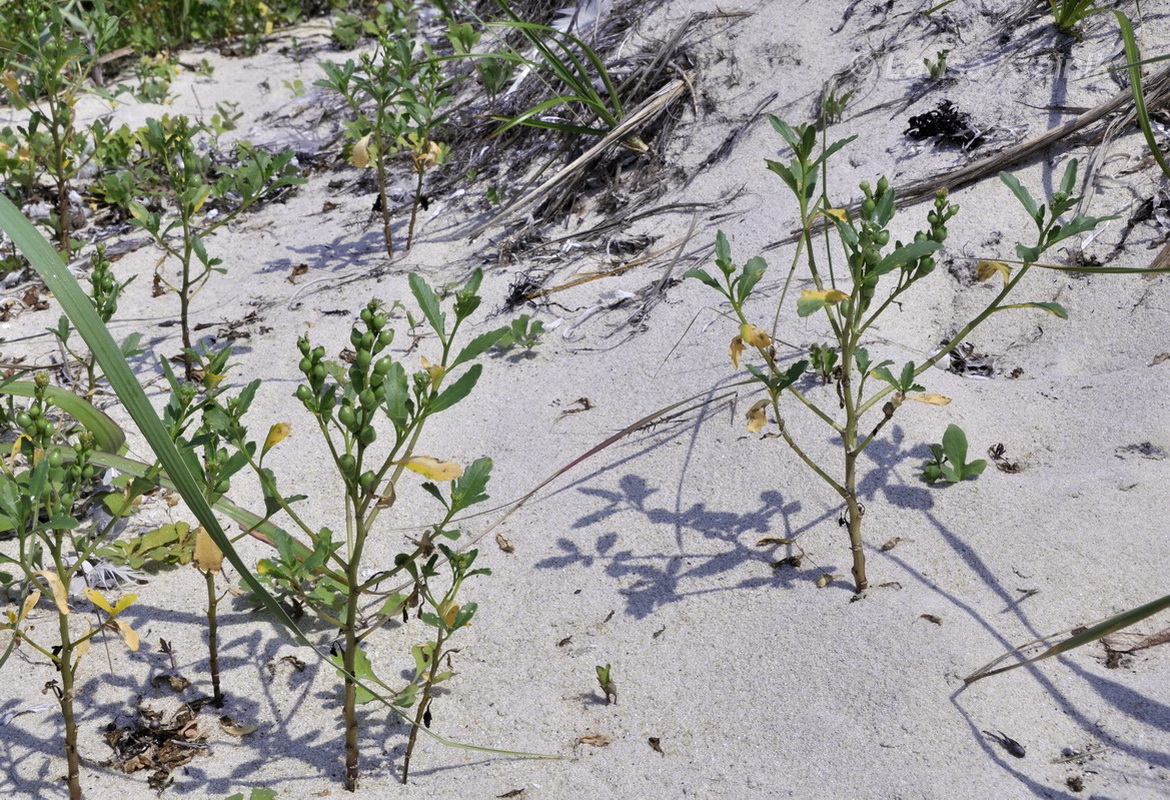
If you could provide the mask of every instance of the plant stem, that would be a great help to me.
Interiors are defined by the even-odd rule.
[[[360,590],[359,568],[361,547],[365,531],[364,521],[359,517],[356,521],[356,531],[347,566],[347,600],[345,620],[343,663],[344,677],[344,715],[346,731],[345,740],[346,763],[345,770],[345,788],[353,793],[358,789],[359,767],[359,732],[356,711],[356,698],[357,688],[354,678],[356,666],[356,655],[359,644],[356,628]]]
[[[217,623],[217,611],[218,599],[215,595],[214,574],[211,570],[205,570],[204,575],[207,589],[208,605],[207,613],[208,617],[209,654],[210,668],[213,691],[213,703],[216,708],[222,708],[224,702],[221,690],[218,654]]]
[[[420,166],[417,173],[417,178],[408,230],[406,249],[409,251],[412,245],[413,239],[413,234],[416,222],[417,214],[420,204],[422,195],[424,172],[423,168]]]
[[[404,759],[402,781],[403,785],[407,784],[411,758],[418,734],[419,727],[424,724],[424,719],[431,703],[434,680],[442,652],[442,648],[447,636],[445,631],[440,629],[436,639],[423,692],[410,733]]]
[[[79,758],[77,747],[77,726],[73,706],[74,683],[73,664],[73,643],[70,638],[67,615],[58,614],[61,643],[58,665],[61,673],[61,689],[59,701],[65,725],[65,749],[67,764],[67,780],[69,788],[70,800],[81,800],[82,796],[80,781]]]

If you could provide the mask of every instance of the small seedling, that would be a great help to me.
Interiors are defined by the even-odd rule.
[[[522,314],[512,322],[506,333],[499,341],[498,347],[505,351],[518,347],[530,351],[538,345],[545,331],[543,323],[539,320],[533,319],[529,314]]]
[[[1099,11],[1095,4],[1094,0],[1048,0],[1050,11],[1053,17],[1053,25],[1060,32],[1078,38],[1077,26],[1089,16]]]
[[[928,71],[930,78],[937,81],[944,76],[947,70],[947,58],[950,50],[944,50],[937,51],[936,56],[933,60],[928,57],[924,58],[923,62]]]
[[[617,688],[611,673],[611,665],[607,663],[604,667],[599,665],[595,667],[599,687],[604,695],[606,704],[617,703]]]
[[[833,89],[827,89],[822,99],[821,108],[823,118],[826,124],[834,123],[840,121],[846,107],[853,95],[853,92],[846,92],[839,95],[834,87]]]
[[[833,380],[835,373],[835,368],[838,358],[838,351],[830,344],[812,344],[809,348],[809,355],[812,369],[821,379],[822,383],[827,384]]]
[[[964,431],[958,425],[950,424],[944,433],[941,444],[930,444],[933,460],[924,466],[923,477],[927,482],[932,484],[940,480],[956,483],[970,477],[981,475],[988,463],[983,459],[967,462],[968,442]]]

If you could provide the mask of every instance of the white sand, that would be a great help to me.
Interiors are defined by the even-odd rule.
[[[889,585],[854,603],[838,499],[778,441],[744,433],[749,396],[629,437],[562,478],[497,529],[516,547],[507,555],[485,538],[480,559],[495,572],[464,589],[481,606],[473,627],[458,636],[454,678],[434,705],[433,732],[467,744],[556,755],[556,761],[499,757],[420,741],[408,788],[396,784],[408,729],[375,704],[363,707],[362,797],[492,798],[523,788],[525,798],[882,798],[1165,797],[1170,791],[1168,649],[1155,646],[1108,670],[1100,644],[963,689],[962,677],[1014,645],[1158,598],[1167,592],[1170,461],[1124,450],[1141,442],[1170,450],[1168,391],[1167,280],[1034,271],[1017,299],[1063,302],[1070,321],[1027,310],[995,316],[972,340],[1020,377],[977,381],[932,369],[926,389],[955,398],[946,409],[906,403],[862,466],[870,582]],[[835,2],[757,2],[747,18],[698,22],[688,35],[695,95],[659,157],[676,174],[654,204],[710,202],[672,275],[711,263],[709,247],[722,227],[739,263],[790,232],[796,205],[762,159],[780,157],[782,141],[761,114],[723,159],[697,175],[695,167],[759,106],[794,123],[808,121],[827,77],[884,46],[830,135],[859,138],[831,164],[832,193],[844,201],[884,173],[898,186],[964,163],[969,155],[916,143],[902,135],[907,119],[948,98],[991,132],[981,153],[1037,134],[1068,118],[1044,107],[1097,105],[1119,89],[1099,63],[1120,50],[1112,17],[1096,17],[1073,52],[1064,89],[1054,78],[1052,36],[1039,18],[1018,27],[1010,44],[996,42],[996,22],[1019,3],[958,1],[928,23],[903,5]],[[367,195],[351,189],[356,170],[316,173],[284,202],[259,209],[209,243],[230,271],[198,297],[195,319],[216,324],[260,314],[236,349],[234,381],[264,380],[250,419],[258,437],[273,421],[291,421],[294,433],[270,458],[287,486],[311,495],[314,523],[340,527],[310,419],[295,401],[295,337],[306,330],[333,355],[345,345],[351,317],[369,298],[407,299],[406,273],[418,270],[434,285],[462,279],[480,264],[486,272],[478,331],[511,319],[501,304],[523,269],[555,269],[549,287],[622,262],[586,248],[493,267],[495,229],[471,244],[464,237],[484,185],[433,203],[412,252],[388,266]],[[550,295],[557,305],[525,310],[560,326],[529,358],[492,358],[474,395],[427,430],[425,451],[463,462],[488,453],[495,461],[492,501],[514,500],[587,449],[658,407],[732,382],[726,351],[734,326],[714,313],[716,295],[693,280],[671,286],[641,327],[627,324],[632,305],[583,318],[610,291],[638,292],[658,281],[674,253],[666,251],[643,266]],[[342,727],[336,674],[249,606],[225,603],[220,627],[227,715],[260,728],[242,739],[225,734],[205,710],[213,753],[176,772],[169,796],[217,797],[268,785],[290,799],[342,794]],[[184,568],[153,579],[128,615],[144,641],[138,654],[98,646],[83,664],[78,701],[86,796],[101,799],[150,797],[144,772],[126,776],[96,765],[111,756],[100,732],[109,722],[129,723],[137,699],[164,710],[180,702],[150,679],[170,668],[158,640],[174,642],[180,672],[195,683],[182,700],[208,692],[201,576]],[[259,143],[280,138],[272,116],[314,110],[326,95],[293,98],[283,82],[317,80],[316,58],[297,64],[273,48],[249,60],[205,56],[216,66],[211,79],[181,74],[172,107],[120,109],[128,118],[211,111],[219,98],[241,102],[240,134]],[[874,356],[921,362],[945,334],[991,298],[992,284],[963,288],[943,266],[867,342]],[[1003,184],[991,177],[953,194],[961,205],[943,259],[1014,258],[1015,241],[1032,242],[1030,224]],[[62,796],[61,722],[55,708],[17,717],[3,729],[0,791],[11,797]],[[1086,250],[1106,255],[1127,218],[1160,184],[1140,136],[1128,129],[1100,153],[1088,214],[1121,214]],[[117,275],[139,274],[114,325],[116,336],[143,330],[150,352],[142,370],[177,350],[176,299],[148,296],[157,251],[147,246],[116,263]],[[928,447],[952,421],[966,428],[974,458],[999,441],[1025,469],[942,488],[919,480]],[[38,703],[52,666],[15,656],[6,667],[0,713]],[[389,563],[427,500],[409,480],[400,490],[400,511],[368,555],[371,568]],[[396,683],[422,630],[413,625],[374,636],[367,651],[384,679]],[[634,53],[710,3],[669,0],[644,16],[626,48]],[[864,110],[901,99],[925,73],[920,60],[947,48],[953,84],[902,110]],[[1061,144],[1015,171],[1038,196],[1086,146]],[[654,236],[657,251],[686,235],[692,214],[662,213],[624,227],[619,237]],[[752,308],[769,323],[793,249],[767,252],[771,269]],[[791,401],[787,422],[816,455],[830,457],[834,443]],[[1158,228],[1140,224],[1114,266],[1148,266]],[[824,339],[823,329],[784,310],[779,336],[799,346]],[[5,338],[41,331],[57,319],[56,310],[27,314],[2,327]],[[757,540],[797,536],[806,557],[799,569],[769,566],[790,551]],[[566,237],[601,220],[587,200],[580,213],[541,232]],[[612,662],[620,702],[606,706],[597,690],[594,667]],[[4,345],[5,358],[41,358],[52,350],[46,338]],[[1142,32],[1151,53],[1169,39],[1165,15],[1151,15]],[[980,732],[1001,731],[1028,748],[1017,760]],[[922,225],[925,203],[899,217],[903,236]],[[155,507],[131,528],[188,515]],[[258,490],[238,479],[232,497],[259,506]],[[1053,763],[1069,748],[1100,751],[1081,763]],[[325,644],[333,632],[306,621],[310,636]],[[468,533],[481,532],[499,513],[467,522]],[[243,543],[247,560],[267,554],[259,542]],[[40,604],[38,626],[54,625],[50,605]],[[589,733],[609,739],[604,748],[577,743]],[[1166,627],[1164,616],[1138,626],[1146,634]],[[287,277],[299,263],[310,267],[296,286]],[[839,577],[818,590],[818,567]],[[832,388],[810,392],[833,408]],[[564,415],[583,396],[593,409]],[[903,542],[887,553],[877,547],[895,535]],[[304,673],[279,658],[304,658]]]

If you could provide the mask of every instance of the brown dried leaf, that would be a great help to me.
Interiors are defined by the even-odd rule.
[[[501,534],[497,534],[495,538],[497,544],[500,549],[501,550],[506,553],[514,553],[514,547],[508,539]]]
[[[749,433],[757,433],[764,428],[767,423],[767,416],[766,411],[770,401],[767,399],[761,399],[750,408],[746,415],[747,422],[746,429]]]
[[[1158,354],[1154,357],[1150,365],[1150,366],[1154,366],[1162,363],[1170,359],[1170,351]]]
[[[787,545],[792,544],[794,540],[790,538],[767,536],[769,537],[764,537],[757,541],[756,545],[761,547],[771,545]]]
[[[1170,642],[1170,627],[1156,633],[1147,636],[1140,640],[1132,649],[1139,650]]]
[[[665,756],[665,754],[661,746],[661,741],[659,737],[649,737],[648,742],[649,746],[655,751]]]
[[[603,747],[608,745],[612,742],[607,736],[591,733],[579,737],[577,741],[580,744],[585,744],[596,747]]]
[[[904,540],[900,537],[894,536],[881,545],[879,549],[884,552],[891,550]]]
[[[178,675],[165,673],[156,676],[152,679],[151,684],[156,689],[164,685],[168,686],[173,692],[180,693],[190,686],[190,681]]]
[[[823,588],[830,584],[837,576],[831,573],[822,573],[816,583],[817,588]]]
[[[931,614],[920,614],[918,618],[923,619],[940,626],[942,625],[942,620],[939,616]]]

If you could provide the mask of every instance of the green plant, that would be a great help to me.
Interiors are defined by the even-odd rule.
[[[137,200],[129,202],[132,224],[145,230],[166,253],[179,262],[180,274],[178,282],[173,284],[156,271],[156,282],[179,295],[179,318],[187,379],[194,378],[195,357],[191,335],[190,306],[193,299],[215,272],[226,272],[219,259],[208,254],[205,241],[208,236],[257,202],[286,187],[304,183],[291,162],[295,154],[290,149],[274,156],[241,142],[236,149],[237,167],[219,167],[220,174],[215,178],[210,156],[199,151],[193,141],[197,129],[186,117],[148,119],[146,126],[137,133],[138,144],[160,180],[153,190],[155,195],[172,203],[176,216],[169,221]],[[227,206],[213,217],[202,212],[209,199]],[[177,241],[170,236],[177,232]]]
[[[454,345],[460,327],[481,302],[477,292],[482,276],[478,271],[454,293],[452,321],[432,289],[418,275],[409,277],[412,294],[441,349],[435,364],[423,358],[422,369],[411,374],[388,351],[395,334],[386,311],[373,301],[363,311],[349,338],[356,354],[348,370],[325,360],[325,349],[300,338],[301,370],[306,380],[295,393],[314,420],[337,471],[345,507],[345,532],[337,538],[331,528],[311,526],[293,507],[302,498],[281,495],[274,473],[264,466],[264,456],[288,434],[288,426],[274,426],[261,449],[244,440],[236,412],[223,413],[219,427],[226,438],[234,435],[236,451],[258,475],[270,512],[284,511],[302,535],[299,540],[279,530],[274,537],[278,556],[260,562],[260,572],[279,594],[310,610],[342,632],[332,657],[343,679],[346,738],[346,788],[356,789],[359,773],[357,705],[375,699],[354,677],[388,688],[375,674],[362,646],[369,636],[386,623],[399,617],[405,623],[412,608],[423,625],[433,629],[432,640],[411,649],[415,670],[405,689],[391,690],[395,707],[416,709],[403,767],[405,782],[419,729],[430,717],[434,686],[453,674],[437,667],[450,651],[449,637],[472,621],[477,605],[458,600],[464,580],[489,571],[474,567],[477,550],[458,552],[452,545],[462,534],[451,522],[470,505],[483,501],[492,461],[482,457],[467,467],[415,453],[421,433],[429,420],[469,395],[483,368],[471,362],[497,344],[507,329],[485,333],[457,350]],[[444,507],[440,519],[409,552],[399,553],[392,566],[370,577],[362,577],[363,552],[382,512],[395,505],[404,471],[413,471],[428,479],[421,487]],[[380,416],[390,421],[391,440],[380,444],[375,421]],[[390,579],[405,582],[389,594],[377,588]],[[442,482],[451,483],[449,493],[438,488]]]
[[[76,222],[70,200],[74,179],[89,157],[90,142],[85,132],[76,127],[74,108],[83,84],[93,66],[93,53],[81,39],[68,33],[69,28],[59,8],[53,4],[49,12],[45,30],[25,31],[13,41],[6,68],[0,75],[0,81],[7,93],[7,102],[30,113],[27,123],[17,128],[20,144],[13,149],[10,129],[6,129],[5,150],[20,153],[16,164],[8,160],[5,167],[26,163],[33,172],[17,179],[30,195],[40,183],[40,170],[49,177],[53,210],[48,220],[60,251],[68,257],[73,249],[71,231],[81,223]],[[94,46],[100,49],[113,37],[117,24],[114,18],[96,11],[93,16]]]
[[[356,696],[379,701],[399,715],[408,697],[420,703],[411,729],[446,746],[515,756],[550,757],[469,745],[447,739],[424,728],[434,685],[449,674],[434,671],[451,632],[467,624],[475,610],[474,604],[453,602],[463,579],[473,575],[474,551],[454,552],[444,541],[460,537],[448,524],[460,509],[481,501],[491,462],[481,458],[453,482],[449,498],[430,482],[422,488],[443,501],[448,512],[414,550],[397,560],[393,568],[365,581],[350,580],[349,588],[367,592],[394,575],[408,576],[406,602],[385,600],[380,607],[390,615],[425,603],[418,616],[423,624],[437,628],[435,641],[412,651],[417,666],[429,667],[410,682],[415,687],[388,697],[378,691],[383,686],[364,671],[359,647],[348,648],[352,656],[333,657],[312,644],[240,555],[212,510],[212,504],[256,537],[277,547],[279,558],[268,563],[299,569],[307,557],[329,558],[333,550],[327,530],[313,531],[316,550],[310,550],[269,521],[277,510],[290,511],[295,498],[282,497],[275,490],[275,477],[254,459],[255,445],[243,442],[246,433],[238,422],[246,407],[248,388],[239,397],[211,403],[189,400],[188,384],[179,384],[181,397],[171,397],[176,412],[201,406],[204,426],[243,444],[226,462],[219,460],[220,444],[209,442],[215,472],[206,473],[189,445],[176,446],[175,434],[159,417],[90,302],[54,250],[9,201],[0,194],[0,226],[41,275],[92,352],[128,414],[158,458],[157,467],[117,455],[126,440],[120,429],[82,399],[50,386],[43,391],[88,429],[98,447],[92,454],[93,463],[116,468],[138,480],[175,489],[251,592],[298,643],[311,649],[314,655],[337,665]],[[477,308],[478,272],[455,296],[456,323],[449,331],[437,298],[417,277],[410,282],[428,324],[441,331],[442,358],[408,380],[401,365],[388,370],[365,357],[354,360],[363,386],[372,390],[375,374],[382,375],[387,389],[383,413],[394,423],[396,440],[409,437],[399,454],[412,452],[424,419],[453,405],[469,393],[482,369],[467,363],[493,347],[501,331],[481,335],[453,354],[452,341],[459,322]],[[370,446],[378,434],[351,432],[345,401],[355,391],[358,403],[350,399],[349,410],[374,413],[364,391],[353,388],[358,379],[341,368],[331,377],[320,352],[310,347],[308,372],[310,403],[333,419],[329,424],[347,447]],[[337,466],[344,478],[347,497],[360,499],[364,523],[353,517],[354,528],[373,521],[387,503],[387,491],[406,469],[427,473],[438,468],[437,481],[454,477],[450,464],[419,456],[395,458],[373,482],[366,481],[368,468],[354,474],[345,453],[337,453]],[[261,517],[241,509],[218,494],[226,467],[234,467],[240,454],[259,474],[274,506]],[[220,386],[219,374],[204,372],[204,395]],[[7,383],[8,393],[32,396],[33,387]],[[279,438],[280,424],[273,426],[259,459]],[[344,571],[331,568],[324,576],[332,580],[350,573],[351,557]],[[364,326],[380,325],[376,312],[362,315]],[[191,415],[166,412],[180,428]],[[445,585],[433,572],[447,568],[452,576]],[[350,630],[348,635],[366,638],[374,629]],[[461,366],[467,369],[449,384],[443,380]],[[372,347],[385,338],[379,332],[369,343]]]
[[[983,458],[970,462],[966,460],[968,445],[965,433],[959,426],[952,424],[947,427],[942,438],[942,444],[930,444],[933,460],[925,465],[923,475],[928,484],[943,480],[952,483],[957,483],[969,477],[976,477],[983,472],[987,464]]]
[[[35,377],[30,404],[15,417],[21,431],[10,459],[0,459],[0,514],[17,539],[17,557],[0,554],[0,564],[14,568],[24,580],[19,613],[9,611],[3,629],[13,633],[0,660],[1,667],[16,647],[27,645],[55,665],[60,677],[46,685],[58,702],[64,722],[64,742],[70,798],[77,800],[82,796],[77,745],[77,723],[74,712],[75,684],[80,662],[95,635],[107,625],[120,632],[130,650],[138,649],[138,636],[119,615],[137,599],[129,593],[112,606],[98,590],[85,586],[84,594],[105,616],[96,629],[87,623],[84,631],[79,629],[69,603],[70,588],[102,536],[108,534],[118,520],[114,515],[101,531],[89,531],[82,526],[88,504],[94,499],[96,469],[90,460],[98,445],[93,433],[55,422],[55,396],[50,390],[48,375],[42,372]],[[44,633],[25,621],[42,596],[42,588],[52,598],[58,616],[55,643],[46,640]]]
[[[923,59],[924,66],[927,68],[929,75],[932,80],[938,80],[944,76],[947,70],[947,58],[949,54],[949,50],[944,49],[936,52],[936,58],[932,60],[928,56]]]
[[[810,361],[784,356],[777,349],[773,336],[750,322],[748,301],[768,266],[761,257],[750,258],[741,268],[732,261],[729,243],[721,231],[716,239],[715,258],[719,279],[699,268],[686,273],[723,294],[740,328],[729,349],[734,367],[750,347],[761,363],[748,363],[749,381],[763,388],[767,396],[749,411],[748,431],[759,432],[767,425],[767,409],[771,408],[780,436],[796,456],[828,484],[844,503],[843,524],[848,524],[853,576],[858,594],[867,589],[861,503],[857,493],[859,459],[907,399],[939,406],[950,400],[924,391],[916,381],[996,312],[1018,308],[1039,309],[1063,318],[1068,315],[1059,304],[1048,302],[1009,303],[1005,301],[1046,251],[1069,237],[1091,230],[1103,220],[1081,215],[1064,218],[1075,206],[1076,160],[1069,163],[1059,187],[1046,204],[1040,206],[1011,174],[1000,174],[1038,228],[1035,246],[1017,245],[1020,266],[1015,271],[1005,262],[980,262],[976,273],[981,281],[1002,277],[1002,289],[951,338],[948,345],[921,364],[907,363],[895,374],[890,359],[875,364],[863,342],[873,323],[908,291],[934,271],[936,254],[947,237],[947,223],[959,210],[940,192],[927,216],[928,227],[906,242],[893,240],[889,228],[895,214],[895,193],[884,177],[875,186],[860,184],[863,198],[856,216],[833,205],[816,183],[829,158],[852,140],[846,138],[818,148],[816,130],[810,127],[794,129],[774,116],[771,123],[795,154],[789,163],[768,160],[768,167],[783,180],[797,200],[802,233],[776,311],[775,331],[788,288],[802,260],[813,288],[804,289],[795,304],[798,317],[820,315],[832,335],[841,370],[830,398],[801,383]],[[786,423],[780,400],[786,394],[807,409],[841,441],[842,470],[835,474],[806,450]],[[819,255],[815,238],[818,219],[827,222],[824,255]],[[845,262],[840,272],[830,244],[830,231],[845,252]],[[952,448],[944,455],[960,454],[952,434]],[[867,423],[866,416],[880,410],[877,420]],[[966,452],[960,462],[950,467],[962,471]],[[824,363],[824,346],[816,356]]]
[[[595,668],[599,687],[605,697],[606,705],[617,701],[617,689],[616,684],[612,676],[611,664],[607,663],[604,667],[599,665]]]
[[[1060,32],[1065,34],[1076,35],[1076,28],[1084,19],[1098,11],[1093,0],[1048,0],[1049,9],[1053,17],[1053,25]]]
[[[840,121],[846,106],[853,96],[853,92],[838,93],[835,88],[826,88],[821,100],[821,114],[826,124]]]
[[[99,244],[91,255],[90,298],[96,312],[103,323],[108,323],[116,312],[121,293],[137,276],[133,276],[119,283],[112,272],[111,263],[105,254],[105,244]],[[64,351],[80,364],[85,373],[85,384],[81,392],[86,399],[92,400],[98,388],[100,376],[95,357],[90,353],[81,354],[70,346],[69,342],[72,330],[67,317],[61,316],[55,328],[50,329]],[[124,357],[129,358],[142,352],[137,346],[142,336],[138,333],[131,333],[122,341],[121,350]]]
[[[282,83],[286,89],[290,92],[291,96],[297,98],[302,97],[306,94],[307,90],[302,80],[298,78],[291,81],[287,80],[283,80]]]
[[[278,794],[276,790],[268,788],[252,788],[246,800],[275,800]],[[245,800],[244,793],[237,793],[226,798],[225,800]]]
[[[543,323],[539,320],[533,319],[529,314],[523,314],[511,323],[497,345],[501,350],[507,350],[517,347],[530,351],[539,344],[545,330]]]
[[[445,119],[439,110],[451,100],[449,90],[453,81],[442,74],[442,61],[434,59],[429,44],[420,41],[417,54],[407,13],[386,16],[375,28],[378,45],[374,53],[362,55],[357,63],[350,59],[344,64],[321,62],[325,77],[314,84],[340,93],[355,117],[346,127],[353,144],[350,155],[350,163],[359,168],[373,165],[378,193],[377,207],[381,213],[383,234],[388,256],[393,257],[394,248],[388,192],[390,184],[389,163],[395,152],[404,151],[409,155],[412,171],[416,177],[406,248],[411,246],[418,211],[422,201],[424,176],[427,170],[445,160],[448,148],[433,139],[433,132]]]
[[[216,103],[216,111],[211,118],[211,128],[215,135],[219,136],[226,132],[236,129],[238,120],[244,116],[244,112],[238,111],[239,102],[222,101]]]
[[[538,76],[552,96],[513,117],[501,119],[504,123],[494,134],[500,134],[520,124],[577,135],[603,136],[618,126],[626,115],[618,89],[601,57],[581,39],[557,28],[525,21],[514,12],[505,0],[496,0],[507,19],[487,23],[488,28],[519,31],[538,58],[529,58],[510,48],[489,58],[502,59]],[[561,107],[567,108],[576,118],[572,122],[546,118],[548,112]],[[630,136],[622,144],[637,152],[645,152],[649,149],[637,136]],[[474,54],[467,57],[479,58]]]

